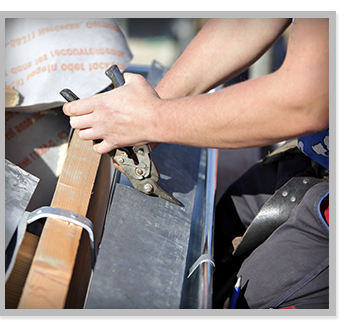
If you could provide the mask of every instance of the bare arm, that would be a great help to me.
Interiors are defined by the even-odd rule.
[[[185,50],[170,69],[161,82],[157,85],[156,90],[162,98],[173,98],[204,93],[243,72],[266,52],[281,35],[291,22],[291,19],[250,19],[210,19]]]
[[[64,105],[64,112],[71,117],[71,126],[81,129],[80,133],[81,139],[103,139],[104,141],[94,147],[97,152],[104,153],[121,146],[134,145],[153,142],[162,142],[220,148],[241,148],[266,145],[325,129],[328,125],[328,19],[296,19],[291,32],[286,58],[281,68],[274,73],[225,88],[213,94],[198,94],[206,91],[221,79],[231,77],[260,56],[256,53],[244,58],[244,53],[238,57],[227,57],[213,68],[214,72],[207,74],[210,69],[205,61],[212,58],[205,52],[206,58],[199,71],[194,64],[197,59],[188,64],[187,54],[180,58],[174,68],[157,87],[158,95],[140,75],[125,74],[126,84],[116,90]],[[257,50],[261,53],[281,32],[267,38],[266,45],[257,45],[263,50]],[[262,37],[262,32],[255,36]],[[240,63],[236,60],[244,59]],[[181,78],[179,73],[185,76]]]
[[[290,36],[286,58],[282,66],[277,72],[232,86],[215,93],[166,101],[164,111],[160,116],[169,115],[175,115],[174,122],[170,119],[161,123],[172,128],[162,131],[163,142],[167,142],[223,148],[242,148],[266,145],[308,134],[325,129],[328,125],[328,19],[296,19]]]

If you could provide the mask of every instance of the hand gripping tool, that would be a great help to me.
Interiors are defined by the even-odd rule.
[[[160,188],[157,183],[160,177],[159,172],[150,154],[150,149],[147,144],[138,146],[119,148],[108,153],[118,165],[122,167],[126,176],[133,186],[136,189],[144,194],[156,196],[178,205],[180,204],[177,200]],[[122,74],[117,65],[113,65],[104,72],[112,81],[114,88],[124,85],[125,82]],[[59,93],[69,102],[80,99],[70,90],[64,89]]]

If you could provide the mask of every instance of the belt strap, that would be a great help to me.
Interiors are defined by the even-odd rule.
[[[239,255],[258,246],[268,238],[274,230],[284,223],[288,219],[294,208],[302,199],[307,191],[312,187],[317,184],[327,180],[326,178],[321,178],[302,176],[297,175],[291,179],[283,186],[272,195],[270,199],[265,203],[251,223],[242,237],[235,237],[232,242],[234,250],[232,254],[235,255]]]

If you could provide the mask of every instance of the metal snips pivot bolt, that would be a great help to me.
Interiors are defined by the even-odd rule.
[[[146,183],[148,184],[145,184],[144,188],[145,192],[149,194],[153,192],[154,188],[153,187],[150,183]]]
[[[159,187],[157,183],[160,177],[158,170],[150,154],[150,150],[148,145],[142,145],[140,146],[135,146],[131,148],[124,148],[116,149],[113,158],[116,163],[122,167],[129,181],[130,181],[134,188],[148,195],[154,195],[178,205],[180,204],[179,202]],[[133,153],[136,157],[136,160],[130,157]]]

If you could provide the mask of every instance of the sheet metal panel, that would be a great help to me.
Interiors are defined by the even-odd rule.
[[[200,162],[200,154],[202,149],[175,145],[162,144],[153,151],[152,156],[161,174],[159,184],[162,188],[181,202],[182,206],[177,206],[162,199],[144,195],[131,187],[123,184],[117,183],[105,226],[104,233],[85,308],[110,309],[126,308],[131,309],[158,309],[180,308],[183,285],[186,274],[186,263]]]

